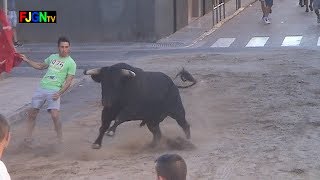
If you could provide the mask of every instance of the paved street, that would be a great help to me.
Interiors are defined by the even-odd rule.
[[[203,47],[220,48],[246,48],[255,47],[264,49],[267,48],[290,47],[311,48],[320,48],[320,24],[317,24],[316,19],[316,15],[312,12],[306,13],[304,6],[302,9],[298,4],[298,0],[281,0],[277,1],[274,1],[274,5],[272,9],[271,20],[272,23],[268,25],[264,24],[261,19],[262,15],[259,0],[237,16],[226,23],[223,26],[201,42]]]

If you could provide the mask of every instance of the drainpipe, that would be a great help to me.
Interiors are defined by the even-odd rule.
[[[173,0],[173,17],[174,15],[173,24],[173,32],[176,32],[177,30],[177,8],[176,10],[177,6],[177,2],[176,1],[178,0]]]
[[[205,4],[206,0],[203,0],[202,3],[202,13],[203,11],[202,15],[204,16],[206,14],[205,11],[205,6],[206,8]]]

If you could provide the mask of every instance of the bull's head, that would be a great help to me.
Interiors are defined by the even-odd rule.
[[[136,73],[131,70],[126,69],[122,68],[117,68],[110,66],[112,67],[105,67],[86,70],[84,72],[85,75],[91,75],[91,78],[96,82],[101,83],[102,93],[102,102],[103,106],[107,107],[111,107],[114,104],[119,101],[122,96],[122,94],[127,87],[126,86],[127,81],[136,76]]]

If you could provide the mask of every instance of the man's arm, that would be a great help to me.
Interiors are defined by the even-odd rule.
[[[53,99],[56,100],[66,91],[68,90],[68,89],[71,85],[74,78],[74,75],[68,75],[64,84],[60,91],[59,91],[53,95]]]
[[[21,55],[23,61],[27,62],[29,65],[36,69],[42,70],[48,68],[49,65],[45,63],[38,62],[28,59],[25,55]]]
[[[71,85],[74,78],[74,75],[68,75],[67,77],[64,85],[58,93],[61,95],[67,90],[68,90],[68,89]]]

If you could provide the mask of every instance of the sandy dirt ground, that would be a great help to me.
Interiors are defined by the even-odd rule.
[[[294,50],[290,51],[276,51],[272,53],[255,53],[251,52],[241,53],[196,53],[168,55],[154,55],[131,63],[147,70],[156,70],[164,72],[173,77],[183,65],[199,81],[195,86],[180,91],[186,111],[186,116],[191,125],[192,138],[189,142],[180,138],[185,138],[182,130],[173,119],[169,118],[162,122],[161,127],[164,137],[159,148],[151,149],[146,146],[153,137],[146,127],[140,128],[138,122],[130,122],[120,125],[114,138],[105,137],[101,150],[94,150],[90,147],[97,135],[100,122],[101,107],[99,103],[99,96],[88,103],[88,107],[96,109],[86,115],[64,123],[64,131],[65,141],[62,146],[55,143],[52,125],[36,129],[34,134],[37,139],[37,144],[31,149],[24,148],[21,142],[24,130],[22,124],[12,127],[12,140],[4,158],[13,180],[56,179],[73,179],[77,180],[98,179],[122,180],[127,179],[155,179],[154,160],[163,153],[178,153],[186,160],[188,167],[188,179],[192,180],[199,179],[241,179],[245,180],[252,179],[266,180],[275,179],[320,179],[320,122],[319,118],[320,80],[320,67],[319,56],[316,51]]]

